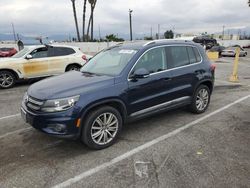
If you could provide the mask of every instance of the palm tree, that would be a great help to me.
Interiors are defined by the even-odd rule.
[[[76,10],[75,4],[75,0],[71,0],[72,4],[74,17],[75,23],[77,34],[78,41],[80,42],[80,36],[78,24]]]
[[[90,2],[91,8],[91,12],[89,20],[87,32],[87,36],[89,36],[89,31],[91,26],[91,40],[93,40],[93,32],[94,18],[94,11],[96,4],[97,0],[88,0],[89,4]]]
[[[82,35],[83,33],[83,41],[84,43],[86,39],[85,38],[85,27],[86,13],[86,6],[87,0],[84,0],[83,11],[83,28],[81,29],[83,29],[82,33],[83,31]]]

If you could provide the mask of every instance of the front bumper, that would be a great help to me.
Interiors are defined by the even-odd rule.
[[[42,113],[34,112],[28,109],[26,105],[23,103],[21,107],[21,115],[24,121],[29,124],[36,129],[41,131],[47,134],[58,137],[63,138],[77,139],[80,135],[80,128],[76,126],[77,121],[77,117],[75,117],[72,113],[73,109],[67,111],[55,113],[46,113],[48,114]]]

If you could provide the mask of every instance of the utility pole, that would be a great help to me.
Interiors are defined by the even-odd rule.
[[[132,41],[133,40],[132,29],[132,14],[133,10],[129,9],[129,15],[130,29],[130,40]]]
[[[224,34],[225,26],[223,24],[223,26],[222,39],[223,41],[224,39]]]
[[[101,41],[101,33],[100,24],[98,25],[99,27],[99,41]]]
[[[12,22],[12,27],[15,43],[17,41],[15,31],[14,24]]]
[[[158,39],[160,39],[160,24],[158,24]]]
[[[151,27],[151,31],[150,29],[151,35],[150,35],[152,39],[153,37],[152,32],[153,34],[152,29],[152,25]]]

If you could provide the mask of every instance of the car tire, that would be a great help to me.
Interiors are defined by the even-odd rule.
[[[189,109],[192,113],[199,114],[200,114],[206,111],[208,107],[209,106],[211,93],[209,88],[205,85],[200,85],[196,90],[193,95],[191,105],[190,103]]]
[[[78,65],[72,64],[74,65],[71,65],[67,66],[66,71],[66,72],[73,71],[79,71],[80,70],[80,66]]]
[[[106,148],[114,144],[116,141],[121,131],[123,124],[122,116],[121,115],[118,110],[112,107],[108,106],[104,106],[92,111],[87,115],[86,120],[82,126],[82,132],[81,139],[83,143],[87,146],[92,149],[98,150]]]
[[[16,82],[16,78],[14,74],[12,72],[8,71],[0,71],[0,88],[2,89],[6,89],[10,88],[14,86]]]

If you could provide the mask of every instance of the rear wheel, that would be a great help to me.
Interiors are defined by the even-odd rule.
[[[205,85],[200,85],[196,90],[192,99],[192,102],[190,106],[190,111],[194,113],[199,114],[205,112],[209,105],[210,101],[210,96],[211,94],[209,88]]]
[[[15,85],[16,79],[14,75],[14,74],[9,71],[0,71],[0,88],[5,89],[7,89],[13,87]]]
[[[92,149],[103,149],[108,147],[115,143],[120,132],[122,128],[123,121],[121,115],[118,110],[112,107],[108,106],[103,106],[91,112],[87,117],[82,129],[82,135],[81,139],[85,145]]]
[[[80,70],[80,66],[78,65],[77,65],[73,64],[75,65],[70,65],[66,68],[66,72],[71,71],[79,71]]]

